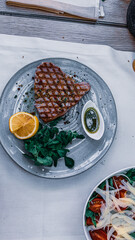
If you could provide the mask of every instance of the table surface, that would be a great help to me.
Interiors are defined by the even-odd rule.
[[[121,54],[113,53],[113,57],[117,60],[113,61],[114,65],[108,63],[108,58],[110,55],[104,59],[105,63],[101,60],[101,64],[96,65],[97,61],[100,61],[100,55],[94,63],[92,58],[91,63],[91,67],[96,66],[95,70],[99,70],[99,75],[106,74],[106,71],[102,71],[104,65],[114,73],[105,79],[112,85],[115,83],[109,79],[117,79],[114,94],[118,107],[119,119],[119,126],[115,140],[110,150],[103,160],[93,168],[73,178],[55,181],[45,180],[31,175],[23,170],[13,163],[2,147],[0,146],[1,159],[0,178],[1,199],[0,200],[1,216],[0,239],[6,240],[74,240],[72,239],[85,240],[82,224],[82,217],[84,204],[90,191],[105,175],[123,167],[128,167],[134,164],[134,139],[135,134],[133,131],[132,125],[125,128],[125,124],[129,119],[124,114],[125,105],[128,105],[128,111],[134,115],[135,111],[132,111],[132,105],[128,103],[126,98],[127,90],[131,93],[127,95],[129,102],[134,101],[134,74],[131,66],[132,58],[132,53],[128,53],[122,52]],[[103,2],[105,13],[105,18],[99,19],[97,23],[92,23],[88,21],[84,21],[79,19],[69,19],[54,14],[6,6],[5,0],[0,0],[0,34],[4,34],[37,37],[48,39],[81,43],[102,44],[108,45],[116,49],[127,51],[135,51],[135,40],[129,32],[126,26],[126,13],[130,0],[107,0]],[[23,56],[21,51],[19,57],[14,50],[15,59],[9,57],[9,49],[4,48],[3,52],[8,55],[1,55],[3,58],[0,67],[2,69],[2,64],[7,63],[12,65],[13,69],[19,68],[20,62],[27,61]],[[10,74],[9,70],[0,75],[2,79]],[[124,86],[121,92],[121,97],[119,97],[118,91],[122,86]],[[121,67],[119,68],[118,62],[121,62]],[[3,56],[8,56],[5,61]],[[16,64],[11,63],[16,60]],[[126,147],[129,142],[129,148]],[[123,103],[120,108],[121,101]],[[126,161],[130,157],[130,161]],[[95,172],[97,173],[95,179]],[[128,130],[125,134],[125,130]]]
[[[135,40],[133,36],[129,32],[126,25],[126,14],[127,10],[130,0],[105,0],[103,3],[105,13],[105,17],[98,19],[97,23],[93,23],[88,21],[81,20],[77,18],[75,19],[59,16],[54,14],[36,10],[28,10],[21,8],[16,7],[6,6],[5,0],[0,0],[0,34],[7,34],[27,36],[40,37],[48,39],[82,43],[103,44],[108,45],[118,50],[131,51],[135,51]]]

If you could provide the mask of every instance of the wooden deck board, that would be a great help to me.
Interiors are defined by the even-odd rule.
[[[122,50],[135,51],[135,39],[132,37],[127,28],[116,27],[110,26],[97,25],[78,23],[57,21],[44,19],[34,19],[34,25],[32,18],[19,17],[11,16],[0,16],[0,33],[4,34],[8,34],[26,36],[39,37],[48,39],[65,41],[74,42],[94,44],[99,44],[108,45],[116,49]]]

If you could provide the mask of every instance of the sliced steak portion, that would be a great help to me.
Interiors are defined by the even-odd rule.
[[[47,62],[43,62],[42,64],[37,67],[35,75],[34,92],[35,90],[35,106],[39,113],[41,119],[46,123],[51,121],[59,117],[64,115],[70,108],[77,104],[84,94],[90,90],[90,86],[87,82],[76,83],[74,79],[63,72],[60,68],[56,66],[52,63]]]

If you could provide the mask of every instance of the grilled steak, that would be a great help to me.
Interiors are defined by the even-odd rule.
[[[46,123],[51,121],[59,117],[64,115],[70,108],[77,104],[79,100],[83,97],[84,94],[90,90],[90,86],[87,82],[76,83],[74,79],[63,72],[60,68],[56,66],[53,63],[45,62],[43,63],[37,67],[35,75],[34,92],[35,90],[35,106],[39,113],[41,119]]]

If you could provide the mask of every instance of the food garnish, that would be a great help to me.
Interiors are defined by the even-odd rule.
[[[66,155],[69,151],[70,150],[66,148],[68,144],[71,144],[73,139],[83,139],[84,137],[83,135],[79,135],[76,131],[72,132],[71,130],[67,131],[59,131],[59,130],[55,125],[57,124],[58,120],[59,119],[57,119],[53,121],[48,125],[40,125],[39,129],[36,135],[30,139],[26,140],[25,141],[25,148],[28,152],[25,156],[33,160],[36,165],[48,166],[49,167],[53,165],[56,167],[59,159],[63,157],[65,161],[65,165],[69,168],[73,168],[74,164],[74,160]]]
[[[17,138],[22,139],[27,139],[32,137],[37,133],[39,126],[39,122],[37,117],[25,112],[18,112],[11,116],[9,120],[9,128],[12,134],[13,133]]]
[[[116,175],[106,180],[99,185],[94,192],[90,198],[87,204],[85,215],[85,220],[87,229],[92,240],[113,240],[117,239],[124,240],[131,240],[135,239],[135,169],[131,169],[127,171]]]
[[[46,123],[51,121],[63,115],[80,101],[81,98],[90,90],[90,86],[89,83],[85,82],[78,83],[70,76],[64,73],[60,68],[56,66],[53,63],[45,62],[43,63],[37,67],[35,75],[34,92],[35,90],[35,106],[38,112],[41,119]]]

